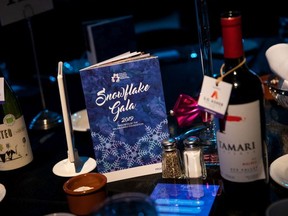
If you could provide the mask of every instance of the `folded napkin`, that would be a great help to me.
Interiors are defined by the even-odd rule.
[[[277,75],[280,79],[279,84],[278,82],[278,87],[282,89],[288,89],[288,44],[286,43],[279,43],[268,48],[265,53],[266,58],[268,62],[270,68],[273,73]]]

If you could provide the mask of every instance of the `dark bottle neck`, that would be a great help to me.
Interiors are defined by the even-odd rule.
[[[222,37],[223,46],[224,50],[224,55],[225,65],[228,67],[232,67],[237,65],[243,61],[245,57],[244,58],[244,53],[242,37],[242,30],[241,15],[239,12],[235,11],[230,11],[226,12],[221,15]]]

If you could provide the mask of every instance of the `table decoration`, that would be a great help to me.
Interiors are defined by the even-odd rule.
[[[199,117],[203,117],[205,115],[205,111],[201,110],[198,106],[198,104],[197,100],[190,96],[186,94],[180,94],[178,97],[176,102],[173,108],[170,112],[170,114],[176,118],[179,127],[187,127],[192,126],[193,122]],[[212,119],[208,118],[202,118],[202,121],[208,120],[208,121]]]

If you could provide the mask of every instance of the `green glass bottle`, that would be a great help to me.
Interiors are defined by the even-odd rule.
[[[33,160],[33,156],[29,138],[22,110],[17,97],[15,93],[11,87],[5,79],[1,73],[0,75],[0,171],[4,171],[16,169],[25,166]]]

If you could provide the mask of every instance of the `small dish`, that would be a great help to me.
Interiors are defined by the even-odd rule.
[[[288,206],[288,200],[287,198],[285,199],[281,199],[269,205],[267,209],[266,208],[265,216],[287,216]]]
[[[67,199],[70,212],[76,215],[92,215],[93,210],[99,206],[103,203],[107,196],[107,177],[102,174],[94,172],[90,172],[92,173],[87,173],[79,175],[73,177],[68,179],[63,185],[63,189],[66,194]]]
[[[273,161],[270,166],[270,175],[273,180],[278,184],[286,188],[288,188],[288,154],[286,154],[282,156]]]
[[[2,184],[0,184],[0,202],[3,200],[6,194],[6,189],[4,185]]]
[[[76,131],[80,131],[84,132],[90,130],[90,126],[89,124],[87,111],[88,110],[84,109],[72,114],[72,116],[71,117],[73,130]]]

